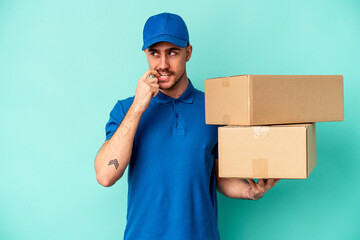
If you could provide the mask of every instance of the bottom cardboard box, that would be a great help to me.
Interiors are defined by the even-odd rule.
[[[316,165],[316,130],[315,123],[309,124],[275,125],[269,126],[226,126],[218,128],[219,154],[219,177],[223,177],[228,178],[232,177],[243,178],[270,178],[293,179],[304,179],[308,177]]]

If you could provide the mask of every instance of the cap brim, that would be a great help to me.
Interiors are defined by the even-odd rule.
[[[186,47],[188,42],[185,40],[174,37],[170,35],[159,35],[161,36],[157,36],[144,43],[142,50],[144,50],[151,46],[151,45],[155,44],[159,42],[169,42],[179,47],[183,47],[182,48]]]

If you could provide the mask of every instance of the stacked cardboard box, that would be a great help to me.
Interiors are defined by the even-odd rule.
[[[219,139],[219,177],[256,178],[307,178],[316,165],[316,137],[315,122],[334,121],[344,121],[343,82],[343,75],[240,75],[230,77],[209,79],[205,80],[205,107],[207,124],[228,125],[218,129]]]

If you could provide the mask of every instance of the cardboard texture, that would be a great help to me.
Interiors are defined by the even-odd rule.
[[[270,178],[293,179],[304,179],[308,177],[316,165],[316,136],[315,123],[310,124],[275,125],[271,126],[226,126],[218,128],[219,166],[219,177],[230,178],[228,177],[245,178]]]
[[[206,124],[225,125],[261,125],[278,124],[301,123],[332,121],[344,121],[343,75],[241,75],[229,77],[209,79],[205,80],[205,100]]]

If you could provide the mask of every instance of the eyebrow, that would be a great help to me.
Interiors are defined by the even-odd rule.
[[[180,48],[174,47],[172,48],[166,50],[168,51],[181,50]]]

